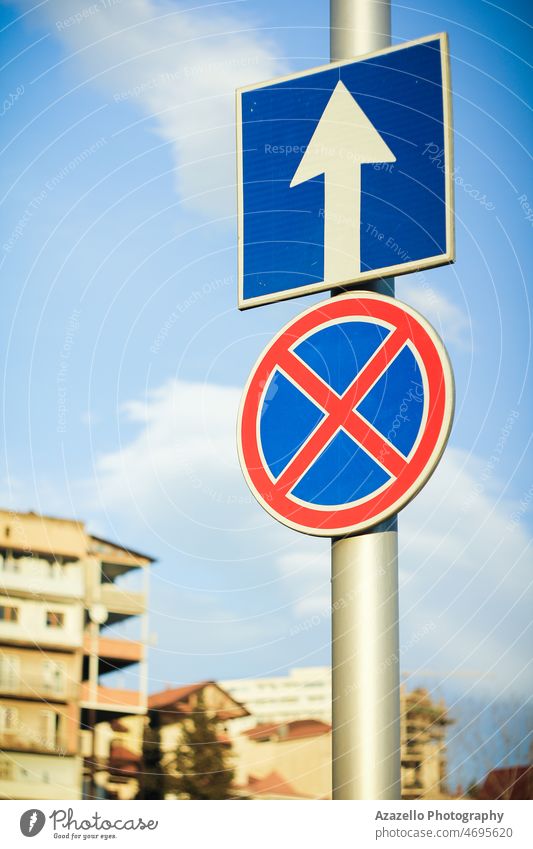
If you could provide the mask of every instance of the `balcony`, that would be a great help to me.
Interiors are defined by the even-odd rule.
[[[65,755],[76,754],[76,748],[72,746],[65,734],[59,733],[54,737],[47,738],[40,735],[32,726],[25,728],[20,727],[12,732],[5,730],[0,733],[0,749],[9,751],[28,752],[57,755]]]
[[[77,757],[58,757],[54,753],[34,755],[30,752],[12,752],[8,755],[0,756],[0,798],[5,799],[32,800],[55,800],[59,799],[72,800],[81,798],[81,759]]]
[[[422,760],[427,757],[428,753],[427,748],[420,746],[413,746],[409,745],[401,748],[401,759],[406,761],[411,760],[418,761]]]
[[[35,603],[27,601],[24,606],[17,601],[17,605],[20,609],[19,621],[0,621],[0,644],[23,645],[34,648],[38,647],[42,648],[47,647],[72,651],[81,646],[82,618],[82,608],[71,610],[67,620],[65,628],[47,627],[43,620],[46,612]]]
[[[4,697],[11,697],[53,702],[66,702],[77,698],[79,690],[79,683],[69,680],[61,682],[44,682],[42,676],[26,675],[23,670],[16,680],[0,680],[0,695]]]
[[[100,601],[107,607],[110,612],[127,616],[139,615],[145,612],[146,606],[146,599],[144,593],[123,589],[110,582],[100,584]]]
[[[402,794],[402,799],[416,799],[421,798],[424,791],[424,789],[420,783],[407,786],[402,786],[401,792]]]
[[[86,634],[84,638],[84,655],[92,655],[94,650],[101,659],[114,668],[121,668],[128,665],[140,662],[143,655],[143,643],[136,641],[123,639],[104,637],[100,636],[94,646],[90,635]]]
[[[25,565],[18,570],[0,569],[0,592],[9,595],[39,599],[81,599],[84,594],[84,588],[82,568],[70,569],[70,574],[56,574],[52,576],[43,574],[41,570]]]
[[[107,574],[113,578],[130,570],[148,566],[153,562],[153,558],[127,549],[100,538],[92,537],[91,540],[90,553],[99,559]]]
[[[44,781],[28,780],[27,778],[15,779],[0,779],[0,799],[13,800],[47,800],[51,801],[59,799],[66,800],[78,800],[82,797],[80,788],[64,783],[52,783],[48,781]]]
[[[80,701],[81,708],[88,708],[106,711],[114,711],[125,714],[132,713],[144,713],[146,709],[146,705],[141,693],[137,690],[129,690],[99,686],[93,687],[89,681],[85,681],[81,684]]]

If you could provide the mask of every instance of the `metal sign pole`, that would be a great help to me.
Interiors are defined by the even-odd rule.
[[[332,540],[332,675],[333,697],[333,799],[400,799],[400,713],[399,690],[398,553],[397,519],[393,518],[363,534]],[[390,0],[330,0],[330,45],[331,61],[348,59],[390,46]],[[394,295],[394,280],[390,278],[370,283],[361,288],[390,295]]]

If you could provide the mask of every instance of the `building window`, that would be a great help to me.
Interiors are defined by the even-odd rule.
[[[63,576],[63,567],[62,563],[56,560],[47,562],[48,568],[48,572],[49,578],[54,579],[61,579]]]
[[[11,690],[15,689],[20,679],[20,663],[18,657],[2,654],[0,657],[0,686],[6,689]]]
[[[54,747],[56,742],[56,732],[58,720],[57,714],[54,711],[46,710],[41,711],[40,732],[40,742],[42,742],[45,747],[50,748]]]
[[[19,569],[18,564],[18,560],[15,560],[11,551],[7,551],[3,557],[0,554],[0,567],[3,572],[18,572]]]
[[[12,776],[12,763],[9,761],[4,759],[0,759],[0,780],[11,780]]]
[[[18,712],[16,708],[9,707],[0,708],[0,731],[4,733],[11,733],[17,729],[18,721]]]
[[[18,608],[11,606],[4,605],[0,605],[0,621],[18,622]]]
[[[64,628],[64,620],[65,616],[63,612],[51,611],[46,611],[46,623],[47,627],[56,628]]]
[[[64,692],[65,682],[65,668],[63,664],[52,661],[45,661],[43,665],[43,685],[46,692],[50,693],[61,694]]]

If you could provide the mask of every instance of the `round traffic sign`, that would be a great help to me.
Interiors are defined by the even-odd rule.
[[[261,505],[276,519],[294,529],[318,536],[336,536],[362,531],[396,513],[412,499],[430,477],[443,452],[450,431],[454,404],[454,387],[451,366],[443,344],[430,324],[409,306],[392,298],[368,292],[343,294],[312,307],[287,324],[260,355],[247,383],[239,411],[238,446],[241,465],[250,489]]]

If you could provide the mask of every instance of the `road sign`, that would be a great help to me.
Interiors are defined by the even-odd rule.
[[[443,33],[372,53],[361,59],[335,63],[237,91],[238,156],[239,308],[244,308],[332,288],[348,282],[360,282],[444,264],[454,260],[451,118],[447,39]],[[443,151],[438,163],[427,151]]]
[[[335,536],[364,530],[397,512],[420,490],[438,463],[450,431],[454,400],[453,375],[443,344],[428,322],[410,307],[394,299],[369,292],[350,293],[315,305],[287,324],[262,353],[248,381],[239,412],[238,441],[241,466],[253,494],[268,512],[289,527],[318,536]]]

